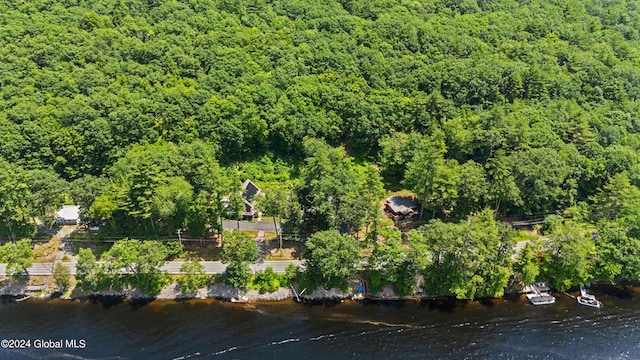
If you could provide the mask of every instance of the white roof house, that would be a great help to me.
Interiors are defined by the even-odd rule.
[[[80,221],[80,205],[65,205],[56,213],[56,224],[78,224]]]

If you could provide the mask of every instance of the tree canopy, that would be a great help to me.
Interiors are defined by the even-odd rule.
[[[32,257],[33,253],[31,240],[27,239],[22,239],[16,242],[10,242],[0,246],[0,262],[7,264],[6,271],[6,275],[10,276],[19,277],[26,274],[27,269],[32,265],[33,261]]]
[[[219,200],[238,190],[232,169],[250,169],[241,164],[256,161],[264,169],[245,173],[271,181],[301,177],[297,193],[308,229],[325,230],[345,225],[356,232],[370,213],[363,195],[357,167],[364,162],[375,164],[391,190],[403,183],[420,197],[426,210],[438,218],[452,213],[458,220],[489,206],[502,213],[519,215],[558,211],[586,200],[615,175],[626,172],[636,185],[640,93],[639,46],[640,28],[636,3],[625,0],[612,5],[592,0],[559,4],[547,0],[486,2],[394,1],[380,3],[298,0],[284,4],[269,1],[235,4],[214,1],[162,2],[96,0],[54,3],[41,0],[0,3],[4,36],[0,36],[1,75],[0,118],[0,187],[2,191],[0,235],[13,240],[34,233],[33,218],[49,216],[56,207],[71,199],[84,205],[93,220],[107,220],[123,234],[136,230],[156,234],[174,233],[177,228],[189,228],[200,238],[219,230],[219,219],[226,215]],[[284,161],[289,169],[264,177],[267,167]]]
[[[347,276],[355,274],[359,266],[361,257],[358,242],[352,236],[346,235],[341,235],[335,230],[316,232],[307,242],[305,255],[306,263],[306,271],[316,277],[321,279],[321,284],[326,288],[330,288],[334,286],[341,286]]]
[[[327,270],[325,283],[347,276],[346,268],[325,266],[316,254],[327,243],[352,249],[363,230],[368,234],[379,264],[390,269],[369,269],[408,292],[423,283],[431,292],[467,298],[498,295],[510,272],[510,233],[494,219],[567,213],[580,208],[581,219],[566,218],[547,234],[549,239],[516,258],[519,282],[537,277],[554,277],[554,285],[563,289],[596,278],[608,281],[639,280],[636,248],[640,233],[640,7],[635,0],[420,1],[301,0],[271,1],[15,0],[0,3],[0,240],[13,242],[36,235],[38,225],[50,224],[59,205],[74,203],[83,205],[83,220],[111,237],[159,238],[181,231],[200,239],[223,238],[221,222],[224,217],[239,217],[244,203],[240,185],[247,177],[267,189],[265,213],[284,218],[286,232],[310,237],[309,264]],[[404,241],[380,227],[377,219],[384,190],[411,191],[422,205],[426,227],[406,235]],[[246,268],[239,264],[253,259],[252,249],[231,267],[246,286]],[[131,249],[114,246],[113,261],[125,267]],[[157,264],[161,254],[150,248],[145,259]],[[86,275],[95,267],[86,253]],[[136,277],[146,271],[143,267],[132,269]],[[83,281],[92,285],[95,279],[87,275]]]

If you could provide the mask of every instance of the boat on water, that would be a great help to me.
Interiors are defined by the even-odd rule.
[[[581,291],[581,295],[577,297],[577,302],[581,305],[590,307],[599,308],[603,306],[601,302],[597,300],[595,296],[586,292],[586,288],[583,286],[581,286],[580,291]]]
[[[26,294],[19,297],[17,297],[13,300],[16,302],[21,302],[27,300],[31,298],[31,295],[28,295]]]
[[[550,290],[548,286],[544,283],[536,283],[530,285],[525,288],[525,294],[530,303],[535,306],[540,305],[547,305],[555,303],[556,299],[548,291]]]
[[[235,298],[237,297],[231,297],[230,302],[235,303],[248,303],[249,298],[245,295],[246,296],[242,296]]]

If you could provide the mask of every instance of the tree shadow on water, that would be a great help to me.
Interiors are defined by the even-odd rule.
[[[442,312],[453,313],[460,304],[458,300],[454,299],[422,299],[419,305],[419,308],[425,308],[431,311],[437,311]]]
[[[97,295],[93,295],[88,297],[88,301],[93,304],[99,304],[103,306],[103,308],[108,309],[115,306],[122,304],[126,298],[123,296],[111,296]]]
[[[509,294],[504,296],[503,295],[502,299],[507,302],[513,304],[518,303],[522,301],[522,295],[520,294]]]
[[[154,298],[142,298],[138,299],[133,299],[129,301],[128,302],[132,309],[135,310],[139,309],[145,306],[155,300]]]
[[[17,301],[16,300],[16,296],[8,295],[0,295],[0,304],[5,305],[10,304],[14,304],[19,302]]]
[[[477,300],[482,306],[487,307],[493,307],[495,304],[495,299],[487,298],[483,298]]]
[[[609,286],[597,289],[596,292],[600,292],[607,296],[611,296],[623,300],[629,300],[634,298],[633,289],[628,286],[624,285],[625,286]]]
[[[410,300],[383,300],[385,299],[377,300],[373,300],[367,299],[360,302],[365,306],[371,306],[371,305],[384,308],[393,308],[395,309],[404,308],[408,302],[414,302]]]

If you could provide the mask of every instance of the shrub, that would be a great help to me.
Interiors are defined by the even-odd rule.
[[[255,273],[251,282],[250,288],[258,291],[262,293],[277,291],[281,284],[281,278],[284,276],[275,273],[271,267],[267,267],[265,271],[259,271]]]
[[[168,242],[164,242],[164,247],[165,245],[167,255],[167,259],[173,259],[178,257],[182,254],[182,250],[179,243],[174,241],[170,241]]]
[[[238,262],[231,262],[227,267],[225,273],[225,283],[230,286],[242,289],[246,289],[248,284],[251,279],[251,270],[246,263]]]
[[[369,272],[369,293],[373,294],[377,294],[378,293],[382,290],[382,285],[383,287],[382,281],[381,274],[379,270],[373,270]]]
[[[204,268],[199,262],[194,260],[183,264],[180,270],[183,274],[178,277],[177,281],[180,286],[180,290],[184,293],[192,293],[199,289],[204,287],[209,283],[210,277],[205,273]]]
[[[292,284],[290,283],[295,280],[297,276],[299,270],[298,266],[297,266],[293,264],[289,264],[285,270],[285,272],[281,277],[281,286],[284,287],[288,287]]]
[[[146,294],[153,296],[159,294],[163,287],[167,285],[170,281],[170,277],[168,274],[158,271],[154,272],[146,273],[140,275],[137,280],[137,286],[139,290]],[[133,280],[133,278],[130,279]]]

